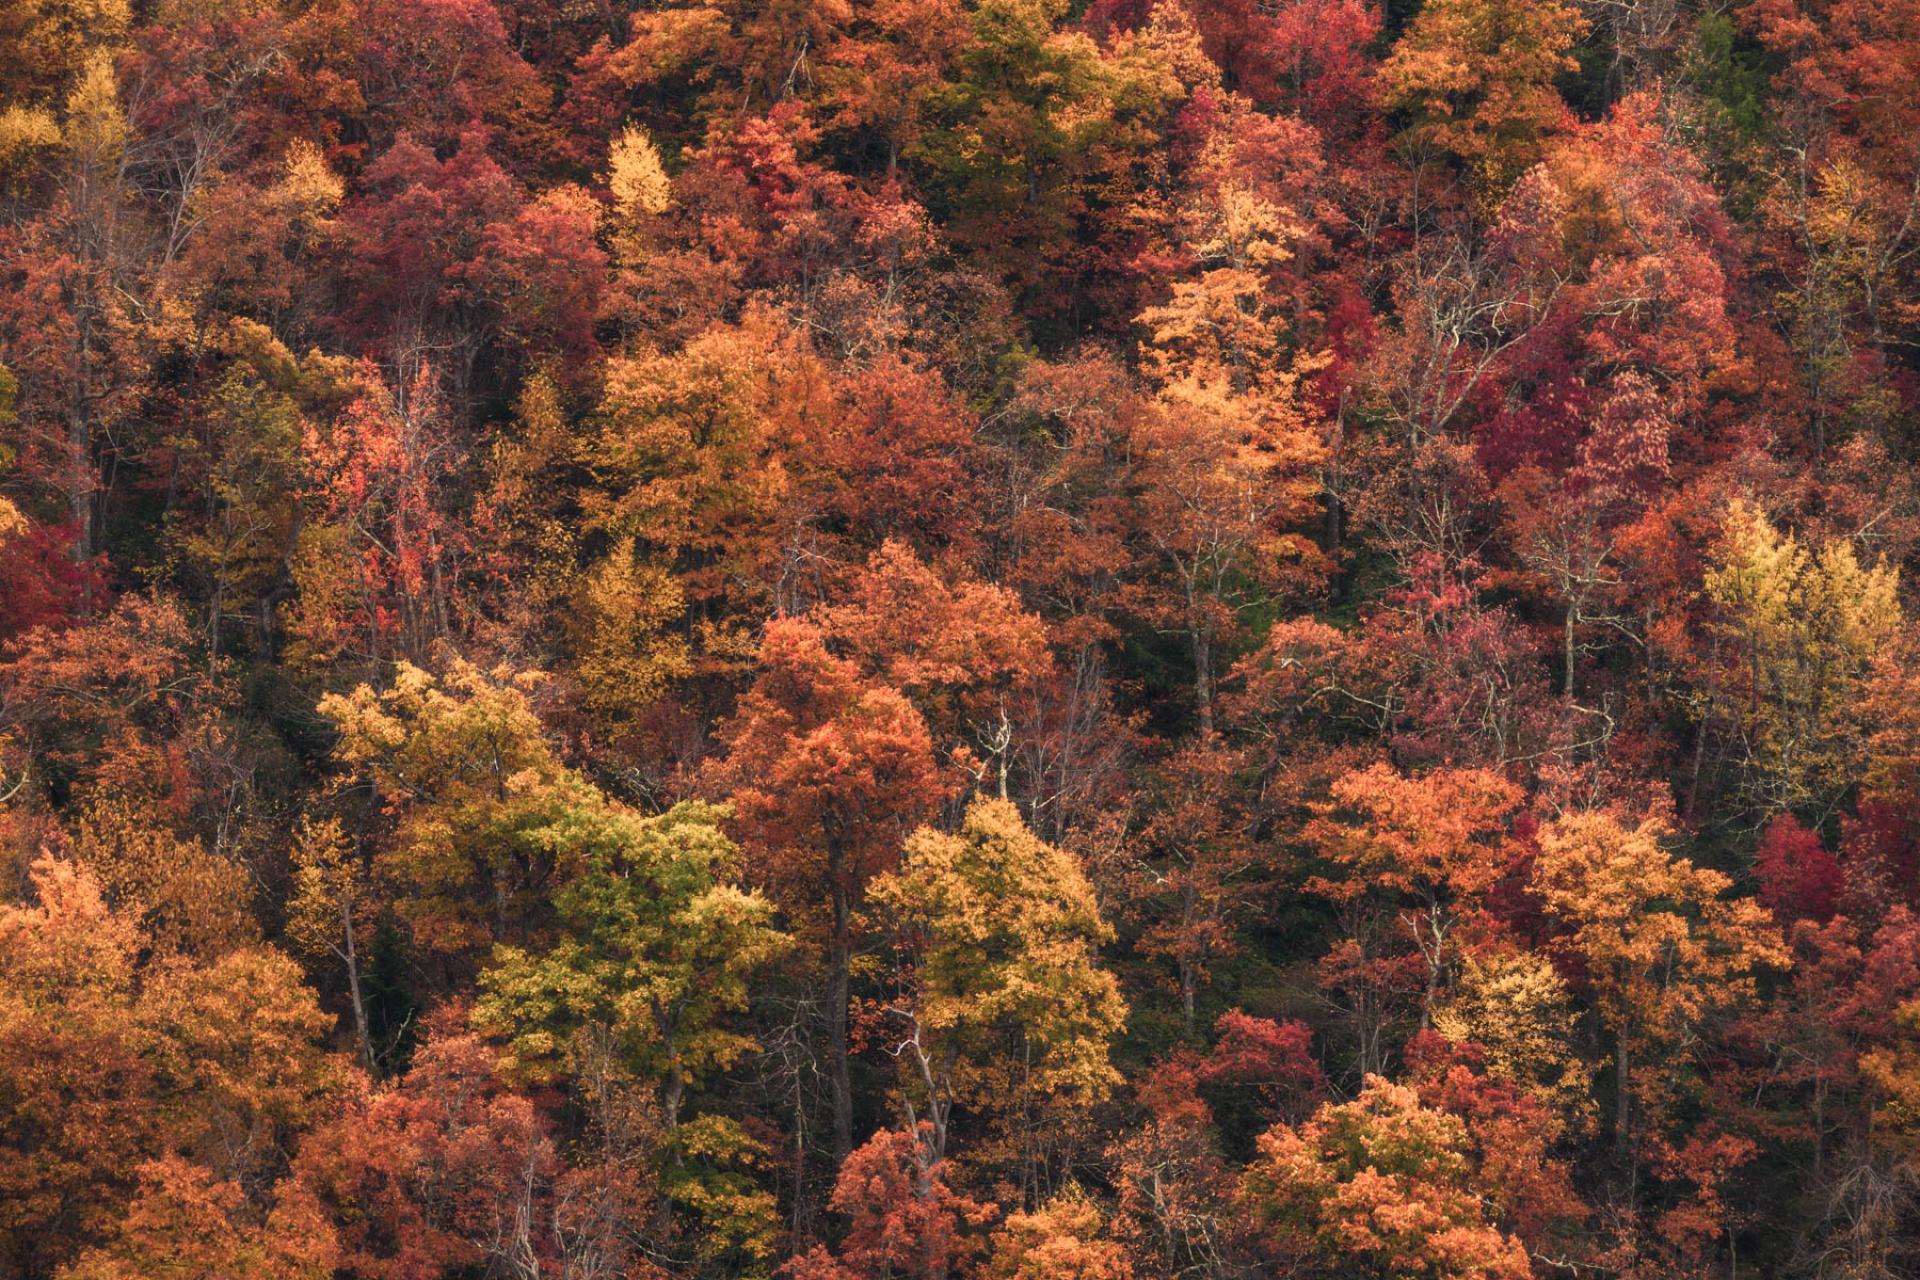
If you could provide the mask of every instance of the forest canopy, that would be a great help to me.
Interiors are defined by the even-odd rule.
[[[1883,0],[0,0],[0,1280],[1705,1280],[1897,1280],[1920,1271],[1920,8]]]

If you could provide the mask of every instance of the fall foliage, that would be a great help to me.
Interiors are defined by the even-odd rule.
[[[1270,1276],[1405,1280],[1897,1280],[1920,1273],[1920,103],[1920,10],[1878,0],[0,0],[0,1280],[1242,1280]]]

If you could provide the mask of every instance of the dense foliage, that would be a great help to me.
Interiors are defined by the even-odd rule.
[[[1877,0],[0,0],[0,1280],[722,1280],[1023,1280],[1887,1278],[1920,1275],[1920,91],[1920,9]]]

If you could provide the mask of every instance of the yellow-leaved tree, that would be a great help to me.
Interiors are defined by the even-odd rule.
[[[1549,915],[1570,929],[1562,944],[1584,968],[1598,1013],[1615,1046],[1615,1138],[1624,1149],[1632,1146],[1644,1131],[1665,1122],[1689,1080],[1691,1051],[1715,1020],[1754,998],[1758,969],[1789,964],[1789,956],[1766,909],[1750,899],[1728,899],[1729,878],[1666,851],[1673,832],[1659,815],[1630,823],[1607,811],[1565,814],[1542,831],[1533,884]]]
[[[665,212],[672,202],[671,187],[658,150],[644,130],[631,124],[610,144],[607,183],[614,202],[613,244],[617,260],[624,266],[635,266],[645,257],[644,229],[650,220]]]
[[[658,151],[645,131],[629,125],[613,143],[610,152],[609,186],[618,211],[623,218],[663,213],[671,201],[670,186]]]
[[[1920,1173],[1920,1000],[1909,1000],[1894,1009],[1895,1034],[1887,1042],[1860,1056],[1860,1072],[1873,1085],[1877,1098],[1873,1113],[1875,1136],[1880,1145],[1893,1149],[1908,1168]]]
[[[552,828],[590,797],[591,787],[557,760],[529,698],[541,676],[502,668],[488,672],[456,659],[441,676],[401,662],[390,687],[379,692],[367,685],[320,700],[319,711],[335,723],[341,736],[334,754],[358,782],[371,784],[389,820],[377,843],[371,871],[392,892],[394,906],[416,945],[429,954],[475,962],[496,942],[523,942],[547,916],[553,889],[577,868],[560,864],[571,851],[552,838]]]
[[[1325,449],[1318,422],[1303,393],[1303,382],[1325,366],[1325,356],[1298,351],[1268,273],[1293,256],[1289,246],[1302,230],[1297,214],[1232,178],[1223,178],[1196,197],[1187,211],[1186,246],[1203,268],[1197,278],[1177,281],[1165,303],[1145,309],[1136,320],[1149,334],[1139,353],[1155,394],[1134,442],[1141,507],[1135,519],[1161,581],[1140,584],[1138,608],[1151,622],[1187,636],[1193,664],[1196,723],[1203,735],[1212,733],[1218,649],[1238,638],[1244,617],[1287,588],[1316,583],[1323,561],[1300,529],[1317,510],[1317,468]]]
[[[1569,52],[1589,27],[1576,6],[1557,0],[1430,0],[1418,13],[1380,70],[1384,104],[1411,117],[1402,139],[1417,150],[1452,158],[1462,165],[1483,202],[1490,207],[1540,155],[1545,137],[1569,115],[1552,81],[1562,73],[1578,69]]]
[[[1135,1272],[1125,1246],[1113,1238],[1100,1206],[1076,1184],[1070,1184],[1031,1212],[1012,1212],[993,1235],[982,1275],[988,1280],[1133,1280]]]
[[[617,542],[605,559],[581,574],[575,587],[572,625],[576,672],[591,708],[615,726],[632,720],[659,697],[669,682],[692,673],[691,651],[684,637],[668,629],[685,611],[685,598],[677,579],[664,567],[639,554],[631,537]]]
[[[1569,989],[1547,957],[1529,950],[1469,956],[1462,967],[1454,999],[1433,1014],[1433,1028],[1451,1041],[1476,1043],[1483,1049],[1486,1075],[1534,1098],[1572,1128],[1583,1128],[1591,1108],[1589,1092],[1593,1072],[1572,1043],[1579,1014]]]
[[[1760,509],[1738,499],[1730,506],[1704,590],[1715,610],[1707,675],[1707,713],[1735,739],[1749,800],[1765,814],[1788,809],[1821,812],[1864,776],[1871,723],[1866,716],[1868,683],[1876,657],[1896,641],[1902,626],[1897,570],[1887,565],[1862,566],[1849,542],[1837,538],[1812,548],[1776,528]]]
[[[944,1157],[949,1114],[955,1103],[1032,1119],[1044,1103],[1082,1107],[1103,1101],[1119,1079],[1108,1052],[1128,1013],[1114,977],[1099,966],[1097,947],[1113,936],[1077,858],[1035,837],[1012,802],[984,797],[972,802],[957,834],[922,828],[908,839],[901,868],[873,884],[871,898],[894,919],[910,968],[894,1015],[906,1031],[895,1042],[913,1077],[904,1091],[910,1131],[924,1119],[931,1164]]]
[[[510,1072],[533,1081],[573,1080],[575,1088],[598,1104],[606,1081],[628,1076],[653,1090],[663,1137],[658,1174],[667,1199],[687,1216],[686,1228],[702,1258],[750,1275],[771,1256],[777,1219],[774,1201],[748,1171],[768,1154],[759,1138],[719,1111],[685,1116],[686,1092],[731,1067],[759,1045],[731,1020],[749,1004],[749,977],[788,950],[789,939],[772,925],[774,907],[764,896],[737,886],[741,851],[721,830],[726,809],[693,800],[647,818],[593,795],[577,804],[542,834],[580,870],[553,894],[557,940],[544,952],[501,945],[481,979],[474,1023],[508,1043],[503,1065]]]

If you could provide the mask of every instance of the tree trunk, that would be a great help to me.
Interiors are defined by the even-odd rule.
[[[1616,1055],[1616,1102],[1615,1137],[1618,1150],[1624,1156],[1631,1151],[1629,1042],[1626,1030],[1622,1028],[1617,1034]]]
[[[361,1054],[370,1072],[377,1077],[379,1073],[372,1046],[358,963],[356,937],[352,914],[352,896],[343,888],[340,896],[342,916],[344,944],[343,958],[346,966],[356,1035]]]
[[[830,992],[829,1071],[832,1103],[833,1151],[836,1167],[845,1162],[852,1148],[852,1091],[849,1072],[848,1023],[850,993],[851,907],[848,890],[842,878],[843,858],[837,848],[829,854],[829,876],[831,883],[833,920],[830,961]]]
[[[1563,683],[1563,694],[1569,699],[1573,699],[1575,692],[1575,672],[1576,638],[1575,627],[1576,611],[1570,603],[1566,610],[1564,625],[1564,657],[1565,667]]]
[[[677,1063],[677,1055],[670,1055],[669,1070],[664,1080],[661,1094],[663,1119],[666,1127],[670,1132],[678,1128],[678,1117],[685,1093],[685,1082]]]
[[[73,562],[85,564],[94,554],[93,437],[89,375],[92,365],[92,308],[89,296],[75,299],[75,338],[72,355],[67,413],[68,446],[74,470],[73,487],[68,494],[69,518],[75,529],[75,538],[70,554]],[[85,606],[91,611],[91,588],[86,586]]]
[[[1196,963],[1184,956],[1180,959],[1180,970],[1179,977],[1185,1033],[1189,1038],[1193,1037],[1195,1030],[1195,1011],[1197,980]]]
[[[1336,493],[1328,492],[1326,496],[1323,539],[1325,552],[1331,566],[1327,576],[1328,601],[1335,605],[1344,604],[1347,598],[1346,576],[1340,565],[1340,554],[1344,533],[1342,502]]]
[[[1191,633],[1193,662],[1195,670],[1195,695],[1199,734],[1204,739],[1210,739],[1214,732],[1213,703],[1213,685],[1211,669],[1211,636],[1205,627],[1196,627]]]

